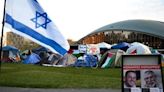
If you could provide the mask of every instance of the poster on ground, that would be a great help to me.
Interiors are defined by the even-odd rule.
[[[163,81],[161,63],[161,56],[159,55],[123,55],[122,58],[122,92],[164,92],[163,87]]]

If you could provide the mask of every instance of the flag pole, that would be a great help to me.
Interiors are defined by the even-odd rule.
[[[1,41],[0,54],[0,70],[1,72],[1,68],[2,58],[2,51],[3,39],[4,26],[5,22],[5,10],[6,4],[6,0],[4,0],[4,6],[3,17],[2,26],[1,37]]]

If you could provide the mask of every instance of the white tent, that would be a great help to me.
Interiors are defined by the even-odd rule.
[[[130,47],[127,49],[126,54],[151,54],[151,52],[148,46],[145,45],[141,43],[135,42],[133,43],[132,43]]]
[[[107,43],[103,42],[97,44],[99,48],[105,48],[110,49],[111,47],[111,45]]]
[[[129,45],[134,46],[134,45],[142,45],[147,46],[139,42],[134,42]],[[148,47],[148,46],[147,47]]]

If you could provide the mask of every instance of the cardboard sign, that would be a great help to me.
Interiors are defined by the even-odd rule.
[[[123,55],[122,58],[122,92],[164,92],[163,87],[163,79],[162,75],[161,60],[161,56],[159,55]]]
[[[97,45],[93,44],[88,44],[87,47],[87,54],[96,55],[100,53],[100,49]]]
[[[85,45],[78,45],[79,54],[80,53],[86,53],[87,51],[87,46]]]

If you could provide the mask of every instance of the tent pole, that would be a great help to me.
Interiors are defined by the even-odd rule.
[[[1,68],[2,58],[2,51],[3,39],[4,28],[5,20],[5,10],[6,4],[6,0],[4,0],[4,6],[3,17],[2,26],[1,37],[1,41],[0,54],[0,70],[1,72]]]

